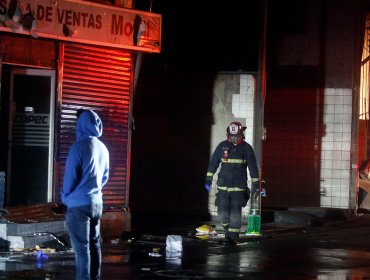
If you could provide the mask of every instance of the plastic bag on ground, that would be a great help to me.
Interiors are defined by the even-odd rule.
[[[183,249],[182,244],[182,237],[179,235],[168,235],[166,239],[166,258],[176,258],[181,256],[182,254]]]

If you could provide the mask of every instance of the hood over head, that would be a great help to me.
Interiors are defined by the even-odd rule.
[[[84,110],[81,114],[80,112],[77,122],[76,128],[77,140],[87,137],[98,137],[102,136],[103,126],[102,122],[100,118],[97,113],[96,113],[92,110]]]

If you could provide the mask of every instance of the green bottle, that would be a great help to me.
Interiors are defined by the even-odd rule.
[[[261,232],[261,215],[257,214],[250,214],[248,217],[248,221],[247,234],[255,235],[259,235]],[[253,212],[257,211],[255,210],[257,209],[253,209]]]
[[[251,200],[251,205],[250,212],[247,219],[247,235],[260,235],[261,233],[261,214],[260,195],[255,198],[252,195]]]

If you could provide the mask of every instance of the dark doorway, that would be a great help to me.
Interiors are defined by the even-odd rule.
[[[54,71],[50,70],[31,69],[21,68],[13,68],[8,75],[4,75],[3,78],[9,78],[9,113],[7,156],[6,205],[11,206],[29,204],[35,204],[49,202],[52,196],[52,145],[54,102]],[[6,95],[5,91],[1,95]]]

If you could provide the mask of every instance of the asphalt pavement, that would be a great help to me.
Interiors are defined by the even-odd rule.
[[[295,216],[289,219],[262,223],[261,236],[248,236],[243,231],[238,245],[226,245],[221,242],[223,233],[219,226],[215,227],[217,234],[208,238],[197,238],[195,229],[203,224],[215,224],[214,222],[168,221],[153,226],[153,224],[143,222],[135,226],[133,231],[118,238],[103,241],[102,279],[206,279],[331,279],[335,280],[348,279],[370,279],[370,214],[364,213],[359,215],[347,214],[339,217],[318,217],[311,214],[300,220]],[[56,250],[44,248],[43,256],[36,250],[17,252],[9,252],[5,251],[0,253],[0,279],[74,279],[74,253],[70,250]],[[176,236],[175,249],[181,247],[181,251],[168,251],[167,238]]]

